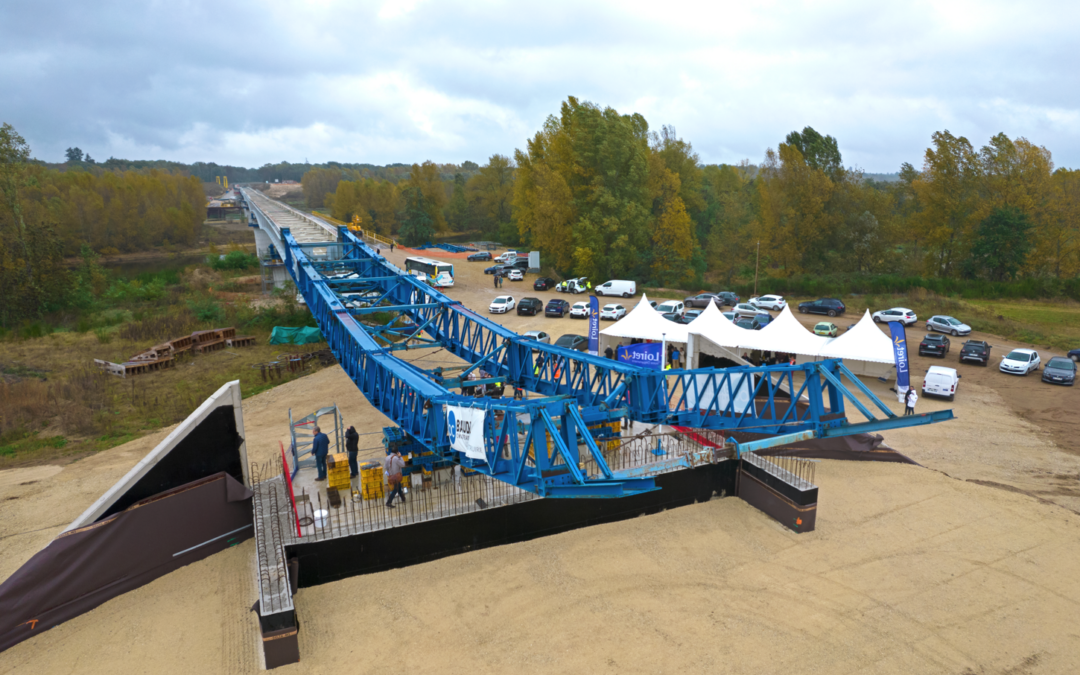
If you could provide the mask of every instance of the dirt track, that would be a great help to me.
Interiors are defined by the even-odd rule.
[[[988,367],[963,366],[962,395],[953,403],[920,401],[920,406],[954,407],[959,421],[887,434],[887,442],[928,467],[823,462],[816,473],[822,496],[816,533],[794,535],[741,501],[732,498],[304,590],[299,594],[302,663],[276,672],[526,672],[1073,673],[1080,658],[1080,539],[1079,458],[1056,445],[1042,418],[1024,419],[1021,405],[1071,408],[1072,390],[1041,386],[1036,378],[1009,378]],[[253,548],[250,541],[126,595],[0,655],[0,672],[256,672],[258,661],[250,567]],[[55,535],[167,434],[163,431],[63,467],[37,467],[0,472],[0,578],[5,578]],[[287,435],[287,410],[308,411],[335,400],[362,434],[386,426],[339,368],[330,368],[245,401],[245,421],[252,460],[269,457]],[[481,265],[456,262],[459,280],[452,295],[481,312],[497,293],[548,298],[517,281],[496,292]],[[518,330],[584,333],[584,322],[511,316],[499,319]],[[378,436],[364,436],[360,447],[376,446]]]

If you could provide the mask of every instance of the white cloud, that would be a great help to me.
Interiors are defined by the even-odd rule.
[[[407,1],[371,5],[327,0],[317,3],[237,2],[224,11],[218,3],[164,4],[75,6],[53,2],[0,7],[0,119],[15,124],[41,158],[58,161],[65,147],[76,144],[98,157],[159,158],[255,165],[283,160],[390,162],[484,160],[493,153],[512,154],[569,95],[644,115],[654,128],[670,123],[710,162],[758,161],[790,131],[808,125],[838,138],[847,163],[872,171],[894,171],[903,160],[918,165],[933,131],[947,128],[979,145],[1000,131],[1049,147],[1058,165],[1080,165],[1080,90],[1075,83],[1072,28],[1080,17],[1080,4],[1059,2],[919,2],[880,7],[853,0],[805,3],[541,3],[426,3]]]

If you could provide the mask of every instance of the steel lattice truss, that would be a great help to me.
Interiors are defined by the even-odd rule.
[[[339,228],[339,242],[299,243],[286,228],[280,228],[286,266],[340,364],[372,404],[436,455],[548,497],[617,497],[654,489],[653,480],[610,471],[588,428],[615,419],[710,429],[776,434],[800,433],[816,436],[837,436],[931,423],[952,418],[951,410],[898,418],[838,360],[792,365],[682,371],[650,370],[527,339],[479,315],[387,262],[346,228]],[[451,449],[446,428],[445,405],[486,408],[486,460],[473,460]],[[467,381],[470,386],[498,381],[540,394],[541,398],[521,400],[478,398],[453,393],[478,368],[491,376]],[[451,375],[441,369],[426,370],[397,357],[397,351],[442,347],[470,364]],[[583,451],[590,454],[599,473],[586,476],[580,469]],[[844,402],[850,402],[868,421],[854,424],[847,419]],[[878,407],[884,418],[876,418],[869,408]],[[392,320],[369,326],[374,317]],[[858,399],[852,389],[871,403],[869,407]]]

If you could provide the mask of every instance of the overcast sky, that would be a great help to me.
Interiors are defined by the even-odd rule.
[[[406,162],[483,162],[493,153],[512,155],[569,94],[625,113],[640,112],[654,129],[669,123],[708,162],[759,161],[791,131],[808,125],[837,138],[846,164],[872,172],[894,172],[904,160],[919,166],[933,131],[947,129],[980,147],[998,131],[1048,147],[1057,166],[1080,167],[1080,104],[1076,49],[1080,3],[1074,2],[755,2],[587,2],[451,2],[219,1],[70,2],[6,0],[0,4],[0,121],[13,124],[41,160],[62,162],[65,148],[77,145],[96,158],[198,160],[249,166],[279,161]]]

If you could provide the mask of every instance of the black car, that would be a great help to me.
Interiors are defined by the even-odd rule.
[[[491,252],[485,251],[471,254],[467,257],[467,261],[491,261],[493,258]]]
[[[549,317],[564,317],[570,310],[570,303],[566,300],[557,298],[549,301],[546,306],[545,311],[545,315]]]
[[[565,334],[558,339],[555,343],[555,345],[569,349],[580,351],[584,351],[587,349],[588,339],[582,336],[570,334]]]
[[[544,309],[543,302],[537,298],[528,297],[521,299],[517,305],[517,315],[530,315],[534,316]]]
[[[1043,382],[1073,386],[1075,382],[1076,372],[1076,365],[1073,360],[1067,357],[1053,357],[1044,366],[1042,378]]]
[[[987,365],[990,359],[991,347],[986,341],[968,340],[962,345],[958,360],[962,363],[966,361],[973,361],[979,363],[983,366]]]
[[[724,305],[733,306],[737,305],[740,301],[740,297],[736,294],[732,292],[723,291],[715,294],[722,299]]]
[[[919,345],[918,353],[920,356],[925,355],[935,355],[944,358],[949,351],[951,346],[950,340],[942,334],[933,333],[926,335]]]
[[[846,311],[846,307],[840,300],[831,298],[818,299],[818,300],[799,303],[798,308],[801,313],[825,314],[831,317],[834,317],[842,314]]]
[[[540,277],[534,281],[534,290],[541,291],[545,291],[554,288],[557,282],[553,279],[548,277]]]
[[[484,269],[484,274],[494,274],[499,272],[505,275],[510,271],[516,269],[521,269],[511,264],[497,264]]]
[[[719,294],[709,293],[702,293],[695,296],[688,297],[683,300],[686,307],[695,307],[706,308],[711,302],[722,308],[726,301]]]
[[[1067,352],[1067,357],[1075,362],[1080,360],[1080,349],[1075,349]]]
[[[679,319],[681,318],[681,315],[675,312],[667,312],[660,314],[663,318],[676,323],[679,323]]]
[[[747,318],[743,318],[734,322],[736,326],[746,329],[751,330],[757,330],[760,328],[759,324],[755,321]]]

